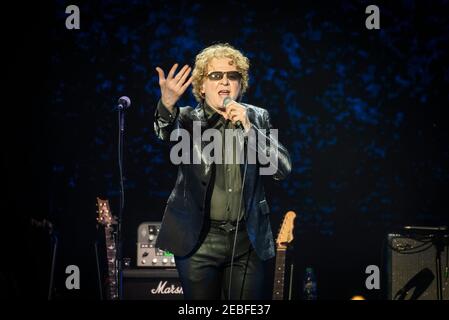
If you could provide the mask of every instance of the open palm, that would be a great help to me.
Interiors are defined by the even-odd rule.
[[[159,83],[161,90],[161,99],[163,104],[171,111],[176,103],[180,98],[192,81],[192,76],[187,80],[188,77],[191,71],[191,67],[186,65],[175,75],[174,75],[179,64],[174,64],[166,77],[164,71],[160,67],[156,67],[159,77]]]

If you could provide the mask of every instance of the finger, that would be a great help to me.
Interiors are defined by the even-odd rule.
[[[175,72],[178,66],[178,65],[176,62],[172,67],[168,74],[167,79],[167,80],[172,79]]]
[[[246,116],[244,112],[243,113],[241,109],[234,109],[230,111],[229,110],[228,117],[230,118],[233,123],[235,123],[238,121],[244,122]]]
[[[233,120],[235,120],[243,118],[241,113],[231,112],[230,114],[230,118]]]
[[[229,116],[230,116],[235,112],[240,112],[239,107],[236,106],[235,103],[231,102],[233,103],[228,104],[226,108],[226,111]]]
[[[183,75],[180,79],[178,83],[178,84],[182,86],[190,73],[191,69],[189,66],[185,71]]]
[[[174,79],[176,79],[179,83],[179,81],[184,74],[188,68],[188,65],[185,65],[177,74]]]
[[[243,119],[237,115],[233,115],[235,116],[231,116],[231,118],[230,118],[232,123],[235,124],[237,123],[235,122],[241,121],[239,122],[243,122]]]
[[[221,117],[222,115],[225,120],[229,120],[229,118],[226,112],[225,112],[218,110],[216,111],[221,115]]]
[[[231,117],[231,113],[233,110],[231,106],[232,105],[227,105],[225,111],[228,117]]]
[[[191,76],[187,82],[181,87],[182,92],[184,92],[187,88],[192,82],[193,80],[193,76]]]
[[[238,108],[233,104],[235,103],[231,103],[227,105],[226,108],[226,113],[230,116],[232,112],[237,111],[238,111]]]
[[[159,80],[160,85],[161,83],[162,82],[165,80],[165,74],[163,70],[159,67],[156,67],[156,71],[158,72]]]
[[[239,114],[241,113],[237,110],[231,110],[227,113],[231,116],[234,116]]]

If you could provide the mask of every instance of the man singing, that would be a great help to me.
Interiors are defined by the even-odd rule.
[[[249,60],[238,50],[228,44],[216,44],[202,50],[196,57],[191,77],[191,67],[185,65],[176,73],[178,65],[174,64],[166,77],[163,70],[157,66],[161,96],[156,109],[154,126],[157,137],[168,142],[174,129],[190,133],[190,139],[195,140],[195,125],[203,132],[213,130],[220,133],[213,138],[223,139],[218,145],[222,147],[212,160],[201,152],[208,141],[191,141],[189,151],[201,161],[178,164],[178,174],[175,186],[168,200],[156,246],[173,253],[186,299],[262,299],[270,296],[263,292],[264,274],[264,262],[275,255],[273,238],[269,217],[269,208],[262,183],[263,165],[269,160],[274,169],[271,173],[275,180],[282,180],[291,172],[291,161],[287,150],[269,133],[273,131],[267,110],[240,102],[248,86]],[[177,106],[177,102],[190,84],[198,104],[197,108]],[[224,140],[228,131],[236,132],[237,138],[229,143]],[[242,146],[247,148],[243,163],[238,156]],[[267,142],[260,144],[258,139],[249,139],[254,136],[267,138]],[[249,152],[254,152],[255,156],[251,157]]]

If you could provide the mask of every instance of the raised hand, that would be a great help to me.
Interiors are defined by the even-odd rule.
[[[176,70],[179,64],[174,64],[166,77],[164,71],[160,67],[156,67],[159,77],[159,83],[161,90],[161,99],[163,104],[168,108],[171,113],[176,103],[180,98],[192,81],[192,76],[187,80],[188,77],[191,71],[191,67],[186,65],[174,76]]]

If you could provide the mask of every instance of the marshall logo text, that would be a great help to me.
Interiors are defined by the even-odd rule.
[[[183,294],[183,291],[181,286],[176,286],[173,284],[172,284],[169,286],[167,286],[167,282],[169,281],[159,281],[159,283],[156,289],[151,289],[151,294],[153,295],[158,294],[162,295],[177,294]]]

